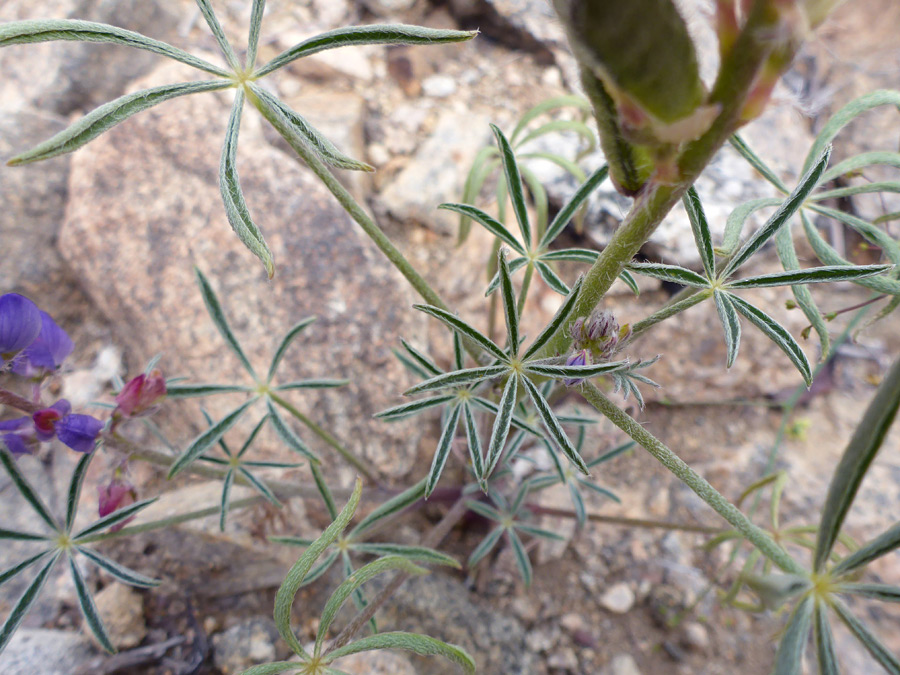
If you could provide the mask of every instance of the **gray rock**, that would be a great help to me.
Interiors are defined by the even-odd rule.
[[[246,109],[241,135],[239,169],[247,200],[274,253],[278,273],[273,281],[266,283],[261,265],[243,246],[228,226],[216,183],[219,149],[230,103],[224,95],[182,97],[132,119],[96,140],[74,156],[70,199],[59,247],[88,291],[121,329],[120,342],[139,362],[164,349],[163,372],[184,375],[195,381],[248,381],[245,372],[227,350],[207,314],[193,278],[194,263],[207,274],[221,298],[234,331],[259,371],[264,372],[280,337],[301,318],[316,314],[318,319],[286,354],[279,377],[281,382],[312,377],[353,377],[354,383],[345,388],[292,395],[291,399],[356,452],[388,472],[405,473],[415,455],[421,424],[385,424],[371,419],[373,414],[394,404],[409,379],[389,350],[401,335],[417,335],[424,320],[408,309],[415,299],[400,277],[312,175],[291,158],[264,142],[258,116]],[[144,87],[184,77],[181,67],[167,67],[136,86]],[[235,402],[207,399],[212,414],[222,416]],[[263,448],[281,447],[273,434],[260,438]],[[248,426],[262,415],[259,409],[247,417]],[[301,434],[315,447],[308,433]]]
[[[0,100],[5,108],[28,107],[33,106],[62,115],[91,109],[122,94],[130,81],[149,72],[162,57],[145,51],[118,45],[57,42],[13,47],[0,52],[0,69],[5,74],[0,89]],[[179,4],[174,0],[94,0],[58,1],[37,7],[32,3],[13,0],[0,10],[0,20],[47,18],[67,18],[88,20],[120,26],[166,42],[177,41],[176,30],[179,20]]]
[[[475,659],[479,673],[534,673],[533,655],[525,648],[525,632],[520,622],[474,600],[469,592],[457,581],[434,574],[426,577],[416,577],[406,582],[378,614],[380,624],[383,630],[404,630],[425,634],[464,647]],[[409,657],[419,675],[441,675],[450,671],[447,662],[437,658]]]
[[[234,675],[243,671],[252,666],[276,660],[276,642],[279,638],[278,631],[273,620],[268,617],[251,617],[212,638],[214,664],[226,675]]]
[[[603,671],[603,675],[641,675],[641,672],[635,660],[630,654],[624,653],[614,656],[608,665]]]
[[[78,633],[56,630],[20,628],[13,636],[0,657],[0,671],[5,675],[70,675],[94,656],[94,652],[88,639]]]
[[[467,110],[462,111],[446,110],[442,114],[430,136],[421,144],[409,163],[386,187],[377,197],[379,208],[400,220],[421,223],[447,234],[454,231],[458,217],[451,213],[436,210],[437,206],[444,202],[456,200],[461,193],[465,174],[478,150],[488,142],[490,131],[487,118]]]
[[[381,650],[360,653],[339,659],[330,664],[335,668],[353,675],[417,675],[417,671],[407,657],[401,652],[394,652]]]

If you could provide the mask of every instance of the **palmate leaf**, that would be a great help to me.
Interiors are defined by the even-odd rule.
[[[398,649],[424,656],[440,656],[449,660],[462,668],[465,673],[473,675],[476,671],[476,663],[464,649],[427,636],[402,632],[386,632],[360,639],[333,651],[324,656],[329,663],[339,658],[360,652],[384,649]]]
[[[171,58],[203,71],[222,77],[229,77],[230,73],[204,60],[166,43],[153,39],[132,31],[106,24],[76,20],[26,20],[0,25],[0,48],[12,45],[56,41],[74,41],[118,44],[148,51]]]
[[[274,617],[279,633],[295,653],[308,658],[308,654],[299,643],[290,626],[291,610],[295,596],[308,572],[318,558],[340,535],[347,526],[358,505],[362,489],[362,481],[357,479],[354,490],[347,504],[332,524],[328,526],[321,536],[313,542],[288,572],[276,595]]]
[[[297,145],[301,145],[310,149],[327,164],[335,168],[371,172],[375,169],[368,164],[354,159],[343,153],[339,149],[304,118],[277,98],[258,85],[250,83],[251,102],[273,126],[295,151],[302,156],[303,152]]]
[[[182,471],[205,452],[208,448],[215,444],[238,420],[256,400],[255,398],[246,402],[231,412],[214,425],[203,432],[189,444],[185,451],[172,463],[168,475],[169,480]]]
[[[165,85],[125,95],[101,106],[87,114],[69,127],[31,149],[14,157],[7,162],[9,166],[14,166],[49,159],[78,149],[119,123],[138,113],[166,100],[186,95],[219,90],[234,86],[232,82],[224,80],[206,81]]]
[[[501,156],[507,187],[524,245],[526,249],[531,249],[531,229],[527,213],[527,209],[520,172],[515,156],[509,143],[502,131],[497,126],[492,124],[491,128],[495,136]]]
[[[241,116],[245,95],[243,90],[238,88],[227,127],[219,171],[219,186],[229,224],[247,248],[262,261],[270,279],[274,276],[274,263],[271,251],[265,241],[261,232],[250,216],[239,181],[236,165],[238,139]]]
[[[768,241],[798,211],[809,194],[818,184],[830,157],[831,149],[829,145],[822,151],[814,165],[803,175],[798,185],[770,219],[746,241],[730,260],[720,276],[722,280],[726,279]]]
[[[284,51],[254,73],[257,79],[297,59],[329,49],[351,46],[383,44],[398,45],[429,45],[442,43],[467,41],[475,37],[479,31],[463,31],[436,29],[400,24],[388,24],[347,27],[332,30],[308,39]]]
[[[789,332],[772,318],[751,304],[732,294],[728,294],[728,299],[737,311],[757,327],[787,355],[801,373],[807,386],[811,386],[812,378],[811,367],[805,354]]]
[[[871,463],[880,449],[886,435],[896,416],[900,402],[900,359],[897,359],[883,380],[849,442],[833,475],[824,506],[818,532],[814,560],[814,571],[821,571],[826,563],[851,505]],[[846,569],[852,564],[845,561],[841,569]],[[866,553],[859,557],[864,561]]]
[[[424,495],[426,499],[430,496],[436,486],[448,458],[456,432],[461,412],[461,405],[457,404],[452,409],[444,427],[426,480]]]

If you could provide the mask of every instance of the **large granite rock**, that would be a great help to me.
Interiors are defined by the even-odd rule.
[[[122,94],[130,82],[150,71],[162,59],[158,55],[124,46],[65,42],[13,46],[0,52],[0,70],[5,75],[0,82],[0,107],[10,109],[35,107],[62,115],[91,109]],[[30,19],[79,19],[111,24],[169,42],[178,42],[176,31],[181,13],[179,0],[55,0],[37,5],[27,0],[8,0],[0,5],[0,22]]]
[[[205,272],[220,297],[235,332],[258,371],[264,373],[280,337],[301,318],[317,314],[318,319],[288,352],[280,371],[280,381],[314,377],[346,377],[355,380],[349,387],[289,396],[348,446],[389,473],[401,474],[409,470],[420,434],[420,425],[375,422],[370,416],[394,403],[396,394],[409,385],[390,349],[401,335],[415,335],[424,321],[408,308],[416,299],[400,277],[311,174],[286,155],[265,142],[258,117],[248,106],[241,134],[238,166],[248,203],[273,252],[277,268],[275,279],[267,283],[261,264],[246,250],[228,226],[216,181],[220,149],[232,96],[225,94],[183,97],[141,114],[108,133],[74,155],[70,189],[71,195],[59,247],[93,298],[120,329],[120,341],[139,362],[162,350],[165,373],[184,375],[195,381],[246,382],[249,378],[226,348],[207,315],[193,277],[193,264]],[[134,88],[183,79],[183,68],[166,66]],[[236,403],[207,403],[219,415]]]

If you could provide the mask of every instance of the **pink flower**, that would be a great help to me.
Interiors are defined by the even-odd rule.
[[[136,417],[151,414],[155,410],[154,406],[165,397],[167,392],[165,380],[159,370],[155,369],[149,374],[142,373],[128,382],[116,397],[118,407],[116,412],[125,417]]]
[[[128,481],[117,476],[107,485],[98,487],[99,497],[98,501],[100,518],[104,517],[119,509],[134,503],[137,498],[135,486]],[[119,531],[126,524],[135,518],[133,516],[111,526],[110,531]]]

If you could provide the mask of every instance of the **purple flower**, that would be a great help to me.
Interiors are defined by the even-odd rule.
[[[566,366],[581,366],[588,365],[590,361],[588,350],[582,349],[571,354],[566,361]],[[568,387],[576,386],[584,381],[584,378],[577,379],[565,379],[564,384]]]
[[[73,350],[74,344],[64,330],[59,327],[49,314],[40,310],[41,326],[39,336],[13,361],[12,368],[15,373],[27,377],[39,378],[57,369]]]
[[[89,453],[94,449],[95,442],[105,423],[89,415],[71,413],[71,405],[67,400],[62,399],[49,407],[38,411],[31,416],[0,422],[0,436],[11,452],[16,455],[33,452],[39,443],[49,441],[56,437],[64,444],[76,452]]]
[[[6,446],[10,453],[16,456],[33,453],[39,444],[31,419],[26,417],[9,420],[0,421],[0,438]]]
[[[33,343],[41,331],[41,312],[32,301],[21,295],[13,293],[9,293],[0,296],[0,368],[8,361],[19,352]]]

